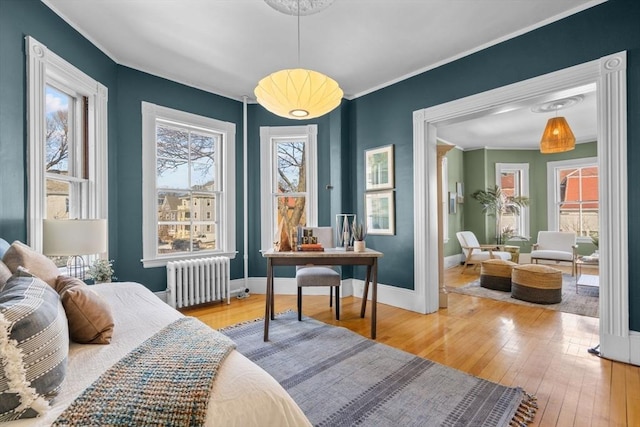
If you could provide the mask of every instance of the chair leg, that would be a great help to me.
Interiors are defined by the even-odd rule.
[[[339,289],[340,288],[336,287],[335,292],[335,306],[336,316],[336,320],[340,320],[340,306],[339,293]],[[330,288],[333,289],[333,287]]]
[[[303,289],[299,286],[297,290],[297,305],[298,317],[298,321],[301,321],[302,299],[302,294],[301,289]]]
[[[330,292],[329,307],[332,307],[333,295],[333,287],[330,287]]]

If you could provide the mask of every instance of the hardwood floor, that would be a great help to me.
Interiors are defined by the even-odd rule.
[[[509,386],[520,386],[529,393],[537,396],[539,408],[532,426],[640,426],[640,367],[614,362],[589,354],[586,350],[599,344],[598,319],[451,293],[449,297],[449,307],[433,314],[423,315],[382,304],[378,305],[378,337],[377,341],[483,378]],[[196,316],[215,329],[264,316],[264,295],[253,295],[244,300],[232,299],[231,305],[222,304],[185,310],[184,314]],[[341,321],[335,321],[333,312],[328,305],[328,296],[305,296],[303,302],[303,314],[330,324],[339,325],[368,337],[370,321],[368,314],[363,320],[359,316],[361,299],[353,297],[342,298]],[[477,278],[478,272],[470,269],[463,275],[458,267],[445,271],[447,286],[459,286]],[[276,300],[276,312],[297,308],[294,295],[277,295]]]

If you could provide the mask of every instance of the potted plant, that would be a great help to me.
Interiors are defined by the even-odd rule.
[[[362,223],[356,223],[354,220],[352,227],[352,232],[354,240],[354,252],[364,252],[366,248],[365,243],[366,233],[366,229]]]
[[[496,243],[499,245],[506,243],[506,241],[515,236],[515,231],[509,226],[502,228],[502,215],[509,214],[519,215],[521,208],[529,205],[529,198],[525,196],[509,196],[504,193],[498,185],[493,188],[487,188],[487,190],[479,190],[470,195],[475,199],[482,204],[482,212],[489,216],[495,217],[495,229]]]
[[[114,260],[98,259],[88,268],[88,275],[93,279],[95,283],[101,283],[110,282],[115,279],[113,266]]]

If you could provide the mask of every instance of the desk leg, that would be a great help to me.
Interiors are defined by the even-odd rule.
[[[272,314],[273,308],[273,272],[272,261],[269,257],[267,260],[267,272],[266,295],[265,305],[264,328],[264,342],[268,341],[269,323]]]
[[[363,293],[363,297],[361,305],[361,318],[365,317],[366,306],[367,302],[369,288],[369,284],[371,276],[371,270],[372,266],[368,265],[367,270],[365,282],[365,287]]]
[[[377,258],[375,258],[373,263],[372,270],[372,280],[373,284],[372,297],[371,324],[371,339],[376,339],[376,334],[377,312]]]

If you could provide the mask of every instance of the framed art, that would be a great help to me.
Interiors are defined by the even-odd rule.
[[[464,186],[462,182],[456,182],[456,187],[457,203],[464,203]]]
[[[457,193],[453,192],[449,192],[449,214],[455,214],[457,211]]]
[[[365,209],[367,233],[370,235],[395,235],[395,220],[394,191],[380,191],[380,192],[365,193]]]
[[[385,146],[369,150],[365,150],[365,189],[368,191],[373,190],[392,189],[394,186],[394,146],[392,144]]]

